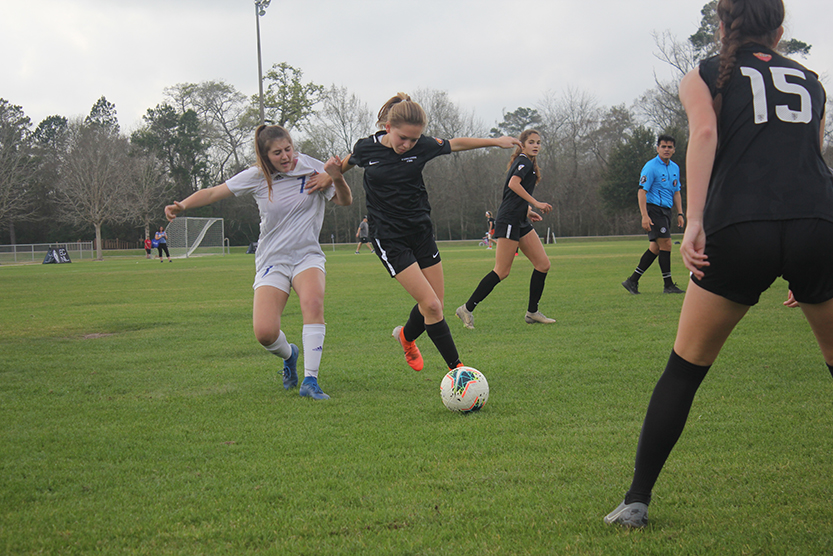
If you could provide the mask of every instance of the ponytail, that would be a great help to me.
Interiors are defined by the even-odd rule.
[[[417,103],[411,100],[410,96],[401,92],[391,98],[383,105],[378,114],[377,121],[377,128],[384,129],[387,124],[396,127],[406,124],[415,125],[423,127],[427,124],[427,117],[421,106]]]

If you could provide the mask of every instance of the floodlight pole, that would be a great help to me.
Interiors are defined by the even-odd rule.
[[[258,69],[258,74],[259,78],[258,82],[259,86],[259,107],[260,125],[265,124],[265,116],[263,90],[262,62],[261,51],[261,43],[259,19],[266,13],[266,9],[272,0],[254,0],[256,17],[257,39]]]

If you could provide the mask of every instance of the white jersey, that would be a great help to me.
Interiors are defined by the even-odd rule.
[[[256,255],[256,271],[278,264],[298,265],[310,253],[323,254],[318,239],[323,220],[325,205],[336,193],[333,186],[310,195],[304,188],[310,175],[324,172],[324,163],[299,153],[294,170],[288,173],[273,175],[272,197],[269,201],[267,182],[259,167],[255,166],[242,171],[225,182],[235,196],[250,194],[255,198],[260,214],[260,233]]]

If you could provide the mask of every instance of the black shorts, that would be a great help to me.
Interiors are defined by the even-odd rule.
[[[518,224],[513,224],[502,222],[496,222],[494,237],[509,239],[516,242],[520,240],[520,238],[535,230],[528,220],[525,220]]]
[[[657,205],[647,204],[647,211],[649,217],[653,223],[651,229],[648,233],[648,237],[649,241],[654,241],[659,238],[671,238],[672,207],[661,207]]]
[[[368,237],[359,237],[359,243],[362,244],[366,243],[370,243]]]
[[[694,283],[706,290],[738,303],[751,306],[757,303],[761,294],[781,275],[787,282],[797,301],[810,304],[822,303],[833,298],[833,259],[830,255],[833,250],[833,223],[819,219],[798,219],[779,221],[758,221],[735,224],[707,236],[705,250],[710,266],[703,267],[704,279],[691,278]]]
[[[395,277],[397,273],[401,272],[416,262],[422,270],[442,262],[431,228],[422,232],[401,237],[384,239],[374,238],[375,252],[391,276]]]

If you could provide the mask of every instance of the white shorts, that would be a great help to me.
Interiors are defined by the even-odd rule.
[[[325,265],[326,260],[323,255],[316,253],[306,255],[302,261],[295,265],[285,264],[279,264],[270,266],[257,272],[255,278],[253,285],[253,290],[263,286],[271,286],[289,294],[294,277],[302,272],[311,268],[317,268],[326,274]]]

